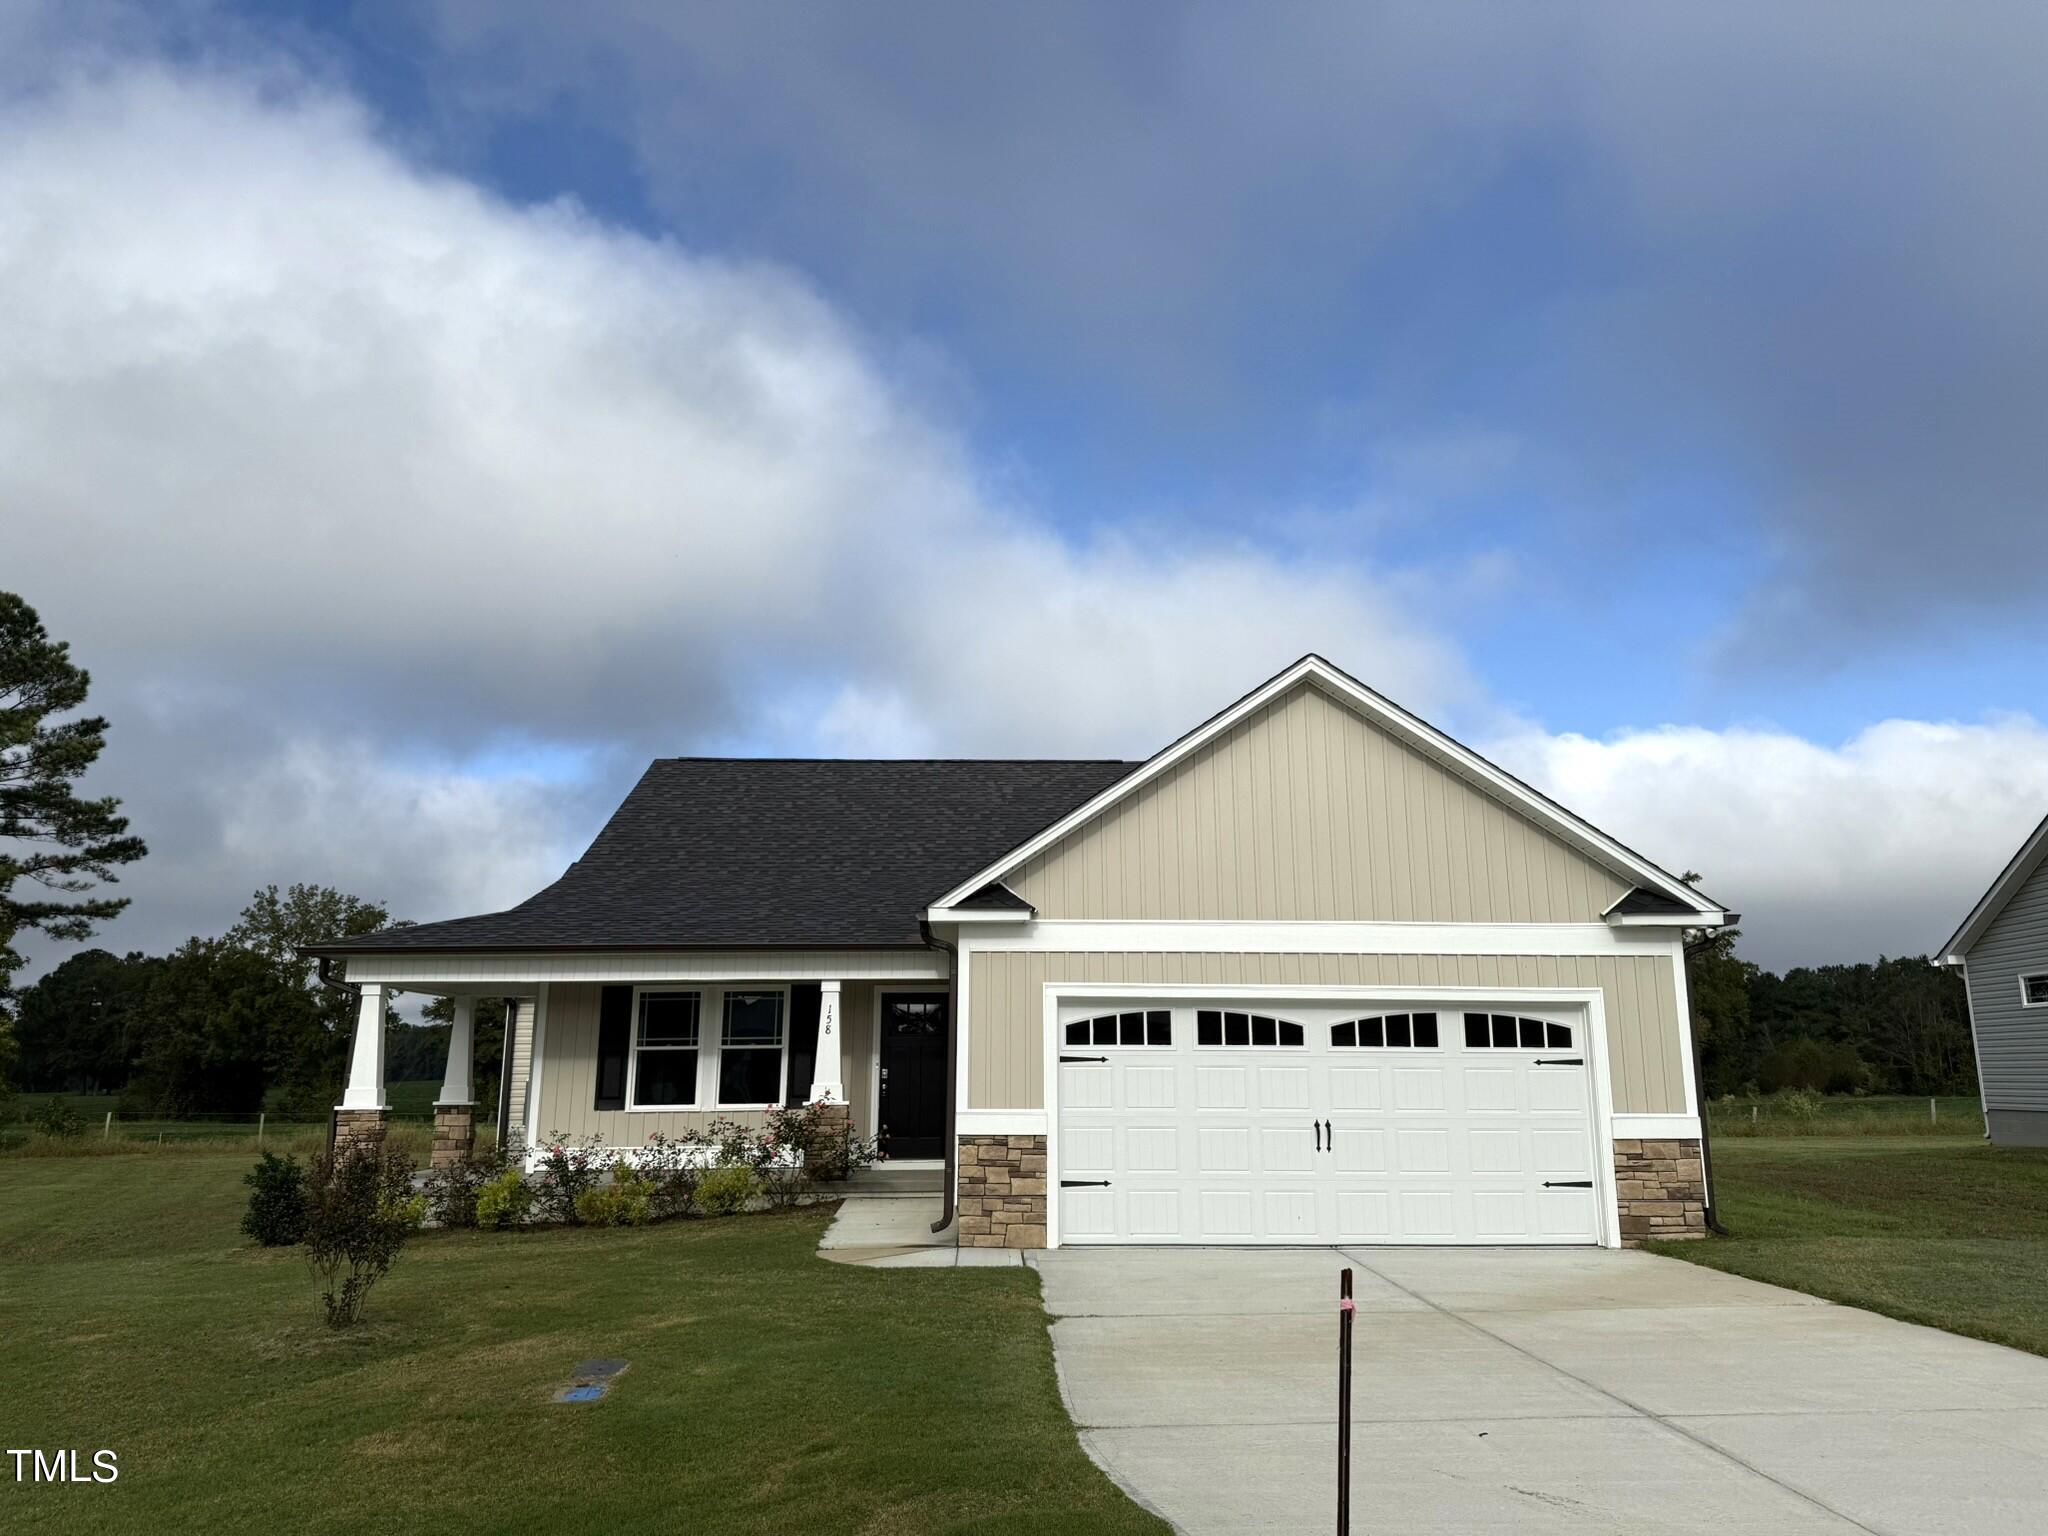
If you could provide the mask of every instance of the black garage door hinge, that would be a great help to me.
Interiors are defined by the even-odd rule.
[[[1584,1064],[1583,1058],[1551,1058],[1547,1059],[1538,1059],[1532,1064],[1539,1065],[1562,1065],[1579,1066]]]
[[[1105,1056],[1073,1056],[1061,1055],[1058,1060],[1063,1064],[1076,1063],[1105,1063],[1110,1059]]]
[[[1104,1180],[1077,1180],[1061,1179],[1060,1184],[1061,1188],[1080,1187],[1110,1187],[1110,1181]]]
[[[1589,1189],[1593,1187],[1592,1181],[1588,1180],[1581,1181],[1544,1181],[1543,1188],[1582,1188]]]

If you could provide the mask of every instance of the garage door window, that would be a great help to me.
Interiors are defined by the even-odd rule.
[[[1387,1048],[1437,1048],[1440,1042],[1437,1015],[1432,1012],[1367,1017],[1340,1022],[1331,1026],[1331,1043],[1333,1047]]]
[[[1222,1010],[1198,1010],[1197,1015],[1197,1043],[1201,1046],[1298,1048],[1305,1046],[1305,1030],[1303,1025],[1269,1016]]]
[[[1571,1027],[1562,1024],[1502,1014],[1466,1013],[1465,1018],[1465,1043],[1468,1048],[1535,1049],[1571,1049],[1573,1041]]]
[[[1147,1010],[1107,1014],[1088,1019],[1072,1021],[1065,1026],[1065,1040],[1068,1045],[1139,1046],[1167,1047],[1172,1044],[1170,1011],[1166,1010]]]

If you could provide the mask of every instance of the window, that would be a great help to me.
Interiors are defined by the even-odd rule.
[[[1144,1010],[1101,1015],[1090,1019],[1071,1021],[1065,1027],[1065,1042],[1069,1045],[1171,1046],[1171,1016],[1169,1010]]]
[[[648,992],[639,993],[634,1039],[632,1105],[636,1107],[694,1106],[697,1101],[700,995],[696,992]]]
[[[2020,978],[2022,1001],[2024,1007],[2048,1007],[2048,973],[2023,974]]]
[[[1200,1010],[1197,1014],[1197,1044],[1205,1046],[1301,1047],[1305,1045],[1305,1031],[1301,1024],[1264,1015],[1222,1010]]]
[[[1387,1048],[1438,1048],[1439,1042],[1438,1016],[1433,1011],[1409,1014],[1395,1014],[1344,1021],[1331,1026],[1331,1043],[1333,1047]]]
[[[759,1105],[780,1102],[784,1037],[783,998],[780,992],[730,991],[724,994],[724,1013],[720,1044],[718,1101],[721,1106]]]
[[[1510,1015],[1469,1012],[1464,1015],[1465,1043],[1468,1048],[1535,1049],[1571,1049],[1573,1045],[1573,1030],[1567,1025]]]

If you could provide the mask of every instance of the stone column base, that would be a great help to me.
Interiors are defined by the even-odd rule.
[[[476,1106],[472,1103],[436,1103],[435,1108],[434,1134],[430,1165],[435,1168],[449,1167],[465,1161],[474,1150]]]
[[[844,1181],[850,1172],[844,1151],[851,1132],[851,1107],[842,1102],[817,1103],[816,1141],[804,1151],[811,1168],[813,1177],[822,1182]]]
[[[334,1150],[338,1156],[351,1147],[359,1145],[373,1148],[381,1145],[385,1138],[388,1116],[386,1109],[337,1109],[335,1116]]]
[[[1706,1237],[1705,1193],[1699,1140],[1689,1138],[1669,1140],[1615,1139],[1614,1153],[1622,1244],[1633,1248],[1647,1242]]]
[[[1037,1135],[1017,1136],[962,1136],[958,1148],[958,1241],[962,1247],[1044,1248],[1047,1237],[1046,1137]]]

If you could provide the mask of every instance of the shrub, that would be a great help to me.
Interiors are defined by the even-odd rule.
[[[700,1132],[690,1132],[678,1138],[670,1138],[658,1133],[651,1134],[639,1158],[638,1171],[650,1186],[650,1200],[654,1219],[662,1220],[687,1216],[694,1207],[708,1149],[707,1138]]]
[[[87,1125],[79,1112],[61,1098],[52,1098],[44,1103],[29,1120],[32,1129],[46,1136],[69,1139],[83,1136]]]
[[[478,1225],[478,1201],[483,1189],[506,1170],[508,1160],[496,1146],[476,1150],[456,1163],[433,1169],[428,1175],[427,1192],[435,1222],[445,1228],[472,1228]]]
[[[651,1202],[652,1185],[623,1160],[614,1165],[611,1182],[585,1191],[577,1200],[578,1217],[583,1223],[595,1226],[638,1226],[648,1224],[653,1218]]]
[[[723,1216],[738,1214],[744,1210],[755,1194],[756,1176],[754,1169],[744,1164],[727,1164],[706,1170],[699,1179],[696,1190],[697,1201],[708,1215]]]
[[[305,1170],[294,1157],[265,1152],[256,1166],[242,1180],[252,1190],[240,1229],[263,1246],[295,1246],[304,1239],[308,1223]]]
[[[328,1325],[339,1330],[359,1322],[369,1290],[395,1263],[406,1241],[425,1215],[425,1198],[411,1188],[413,1165],[409,1157],[381,1145],[357,1145],[320,1155],[313,1164],[306,1191],[307,1228],[305,1238],[309,1267],[324,1286],[322,1298]]]
[[[474,1222],[479,1229],[494,1231],[522,1226],[528,1219],[534,1203],[534,1193],[518,1166],[509,1166],[480,1186],[476,1196]]]
[[[557,1132],[541,1150],[535,1186],[535,1207],[541,1219],[568,1224],[578,1223],[577,1202],[585,1192],[595,1187],[602,1176],[605,1162],[601,1141],[594,1136],[577,1143]]]

